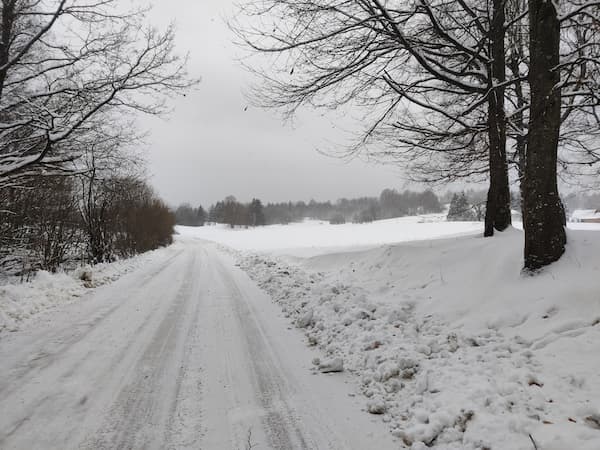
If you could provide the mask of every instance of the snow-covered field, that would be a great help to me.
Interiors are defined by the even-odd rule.
[[[313,220],[285,225],[273,225],[250,229],[241,228],[231,229],[225,225],[217,225],[201,227],[177,227],[178,232],[188,236],[214,241],[238,250],[268,251],[273,253],[303,256],[312,256],[319,254],[345,250],[354,250],[392,243],[431,239],[477,233],[482,230],[482,224],[478,222],[445,222],[442,215],[431,214],[426,215],[383,220],[370,223],[331,225],[327,222]]]
[[[490,240],[479,237],[480,224],[433,222],[434,218],[406,218],[363,225],[331,225],[312,222],[250,230],[230,230],[224,227],[178,228],[184,237],[213,240],[239,250],[239,265],[281,306],[286,316],[306,333],[308,344],[319,347],[324,359],[341,358],[347,371],[355,375],[356,392],[364,396],[364,409],[379,415],[404,445],[411,448],[533,450],[600,449],[600,232],[597,226],[576,224],[569,233],[568,251],[561,261],[534,278],[520,274],[523,233],[513,228]]]

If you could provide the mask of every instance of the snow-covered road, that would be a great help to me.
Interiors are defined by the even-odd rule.
[[[361,411],[362,402],[352,396],[352,387],[346,374],[314,375],[309,369],[315,353],[304,344],[301,333],[292,328],[276,306],[236,267],[228,256],[219,252],[210,244],[189,240],[164,250],[164,257],[106,286],[15,333],[0,335],[0,449],[211,449],[338,449],[397,448],[384,423]]]

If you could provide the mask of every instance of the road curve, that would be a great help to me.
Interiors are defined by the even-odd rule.
[[[213,450],[272,449],[398,449],[383,423],[361,411],[361,401],[351,396],[351,384],[346,375],[312,375],[308,368],[315,353],[304,345],[301,334],[290,327],[275,305],[234,264],[232,260],[208,243],[188,239],[164,250],[163,258],[108,285],[19,332],[0,335],[0,449],[202,449]]]

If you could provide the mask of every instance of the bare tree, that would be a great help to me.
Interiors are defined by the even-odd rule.
[[[463,1],[382,2],[378,0],[316,0],[301,2],[271,0],[251,3],[242,7],[244,14],[259,21],[255,28],[233,26],[254,50],[279,55],[273,65],[266,70],[256,69],[264,81],[256,92],[259,104],[283,108],[286,113],[292,113],[302,104],[331,107],[347,104],[366,106],[372,113],[362,143],[376,135],[390,143],[387,149],[368,153],[379,159],[409,165],[411,170],[432,178],[451,179],[476,175],[490,176],[486,228],[486,235],[492,235],[494,229],[503,230],[510,224],[510,217],[504,105],[504,88],[512,81],[505,78],[504,37],[506,30],[503,0],[484,3]]]
[[[57,176],[48,176],[27,180],[28,189],[9,188],[0,190],[0,200],[6,209],[0,211],[0,270],[5,273],[26,275],[33,271],[40,269],[54,271],[77,254],[83,242],[77,206],[77,195],[74,189],[74,181],[71,177]]]
[[[94,120],[119,120],[118,112],[126,110],[155,114],[165,111],[165,95],[180,92],[194,84],[185,73],[185,59],[174,54],[174,32],[172,27],[161,33],[145,24],[145,10],[122,12],[115,0],[55,0],[42,2],[37,0],[1,0],[0,40],[0,186],[12,186],[24,177],[42,172],[54,172],[73,169],[66,164],[82,156],[82,148],[75,143],[88,131],[88,124]]]
[[[562,98],[561,121],[561,128],[558,159],[560,172],[565,180],[570,181],[574,177],[580,179],[580,175],[592,175],[597,178],[600,155],[600,117],[597,110],[600,103],[598,92],[600,84],[600,5],[596,2],[574,0],[569,2],[561,2],[561,10],[558,16],[561,27],[561,54],[559,68],[561,78],[560,85]]]
[[[577,0],[561,4],[563,12],[559,17],[561,30],[560,61],[559,68],[561,76],[561,126],[559,138],[558,163],[558,172],[564,182],[571,183],[590,183],[589,175],[597,176],[597,165],[600,160],[600,121],[597,113],[598,101],[597,93],[600,80],[600,71],[598,66],[600,53],[600,40],[597,35],[599,10],[598,4]],[[509,19],[512,25],[507,30],[507,57],[508,67],[515,82],[507,86],[508,116],[508,124],[509,136],[514,142],[513,150],[509,152],[509,161],[516,170],[519,181],[524,179],[531,93],[526,78],[528,74],[530,60],[528,44],[529,36],[529,21],[527,0],[510,0],[508,3]]]
[[[543,0],[529,0],[530,34],[530,59],[529,82],[531,90],[531,106],[528,142],[525,170],[524,209],[523,214],[525,234],[525,269],[534,270],[558,260],[565,250],[566,234],[564,228],[564,213],[558,191],[557,180],[557,158],[561,119],[561,110],[560,73],[558,69],[560,61],[560,29],[558,1],[550,2]]]
[[[93,263],[111,261],[118,257],[126,257],[171,243],[175,216],[164,203],[160,200],[142,177],[120,173],[110,176],[105,173],[102,177],[96,178],[88,177],[82,186],[80,208],[82,227],[85,236],[86,258]]]
[[[600,80],[600,41],[597,34],[600,9],[598,3],[577,0],[561,4],[554,21],[549,18],[550,11],[535,9],[521,0],[510,1],[512,17],[516,17],[509,31],[509,68],[517,81],[509,88],[507,97],[512,110],[508,122],[515,145],[512,159],[519,175],[526,235],[525,268],[537,268],[558,259],[564,250],[566,238],[564,232],[565,216],[556,181],[557,173],[567,182],[585,182],[579,175],[593,174],[597,171],[600,125],[597,112],[598,103],[597,90]],[[541,54],[555,65],[540,66]],[[529,81],[520,79],[520,75],[529,75]],[[529,212],[534,211],[533,218],[527,219]],[[553,9],[559,8],[559,3],[554,3]],[[538,16],[531,16],[533,10]],[[558,113],[558,123],[554,119]]]

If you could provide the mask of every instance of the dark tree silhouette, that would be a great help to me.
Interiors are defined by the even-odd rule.
[[[531,89],[531,107],[528,144],[525,169],[525,186],[523,190],[523,213],[525,236],[524,258],[526,269],[533,270],[538,269],[559,259],[565,250],[566,236],[564,225],[565,218],[557,184],[557,157],[561,118],[560,73],[557,69],[559,65],[560,27],[557,8],[559,4],[558,0],[551,2],[543,0],[529,0],[530,28],[530,62],[529,81]]]

